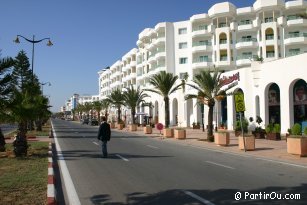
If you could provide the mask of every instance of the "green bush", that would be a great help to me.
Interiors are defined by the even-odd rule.
[[[307,127],[305,127],[304,130],[304,135],[307,135]]]
[[[247,119],[246,118],[242,118],[242,124],[244,133],[247,133],[248,131],[248,127],[249,123]],[[235,131],[239,131],[243,130],[241,128],[241,124],[239,120],[237,122],[236,120],[235,126],[236,124],[235,129]]]
[[[281,128],[280,124],[276,124],[278,123],[274,124],[273,131],[273,133],[280,133]]]
[[[266,133],[273,133],[274,125],[271,123],[269,123],[266,127],[265,129]]]
[[[292,127],[291,130],[291,134],[296,135],[301,135],[302,134],[301,131],[301,125],[299,123],[295,123]]]

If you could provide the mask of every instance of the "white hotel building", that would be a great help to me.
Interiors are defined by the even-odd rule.
[[[200,14],[194,15],[188,20],[174,23],[166,22],[159,23],[153,28],[146,28],[141,32],[134,48],[107,69],[99,70],[99,93],[100,99],[104,98],[113,90],[117,88],[121,89],[131,85],[146,88],[150,87],[148,80],[152,75],[164,70],[179,76],[187,72],[190,80],[201,70],[211,69],[215,67],[224,72],[222,76],[229,82],[238,82],[232,91],[241,90],[244,94],[246,110],[244,114],[246,118],[260,116],[263,120],[263,126],[271,122],[280,123],[282,133],[286,133],[288,129],[296,122],[307,122],[307,101],[306,97],[307,65],[307,17],[306,13],[307,2],[302,0],[289,1],[279,0],[257,0],[251,7],[238,8],[230,2],[217,3],[209,9],[208,14]],[[180,90],[170,96],[170,117],[171,125],[191,126],[193,122],[202,122],[201,109],[196,104],[196,100],[184,101],[184,94],[196,92],[190,88],[184,93]],[[237,116],[234,104],[234,96],[229,96],[217,104],[214,115],[215,123],[224,123],[232,130]],[[150,93],[151,98],[146,99],[154,104],[153,110],[146,107],[139,110],[159,119],[164,124],[164,108],[163,97]],[[204,116],[204,123],[207,124],[207,108],[205,105]],[[262,58],[264,62],[254,61],[255,57]]]

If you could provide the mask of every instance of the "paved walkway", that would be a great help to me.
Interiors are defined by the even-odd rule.
[[[186,140],[180,140],[172,138],[165,138],[162,140],[172,141],[176,143],[184,144],[185,145],[194,146],[205,149],[211,149],[223,152],[228,152],[234,154],[246,155],[260,158],[264,158],[270,160],[277,160],[283,162],[301,165],[307,166],[307,157],[301,157],[297,155],[287,154],[287,145],[286,140],[281,140],[277,141],[262,139],[256,139],[255,144],[256,149],[254,151],[250,151],[244,152],[244,150],[238,150],[238,138],[234,134],[234,132],[230,132],[230,145],[226,147],[217,145],[213,142],[209,142],[205,141],[207,137],[206,131],[204,132],[200,129],[192,129],[188,128],[186,131]],[[153,137],[160,140],[160,133],[157,129],[153,128],[153,134],[145,134],[148,136]],[[138,135],[145,135],[142,127],[138,127],[138,130],[134,133]],[[117,130],[123,132],[127,132],[128,129],[124,128],[124,130]]]

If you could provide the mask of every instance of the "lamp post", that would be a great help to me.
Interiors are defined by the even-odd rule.
[[[43,86],[46,85],[51,86],[51,83],[50,82],[46,82],[44,83],[40,83],[40,84],[42,88],[42,96],[43,94]]]
[[[34,45],[37,43],[39,43],[45,40],[48,40],[47,46],[51,46],[53,45],[50,39],[51,38],[44,38],[39,40],[35,40],[35,36],[34,34],[32,40],[29,39],[21,35],[17,35],[16,39],[13,41],[16,43],[20,43],[19,38],[20,37],[29,42],[32,43],[32,63],[31,67],[32,71],[32,82],[33,80],[33,69],[34,65],[33,67],[34,63]]]

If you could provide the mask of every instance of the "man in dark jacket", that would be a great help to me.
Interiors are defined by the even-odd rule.
[[[102,122],[99,128],[98,135],[97,139],[102,141],[102,153],[104,158],[107,158],[108,155],[107,150],[107,141],[109,141],[111,137],[111,132],[110,125],[106,122],[106,118],[104,115],[102,118]]]

